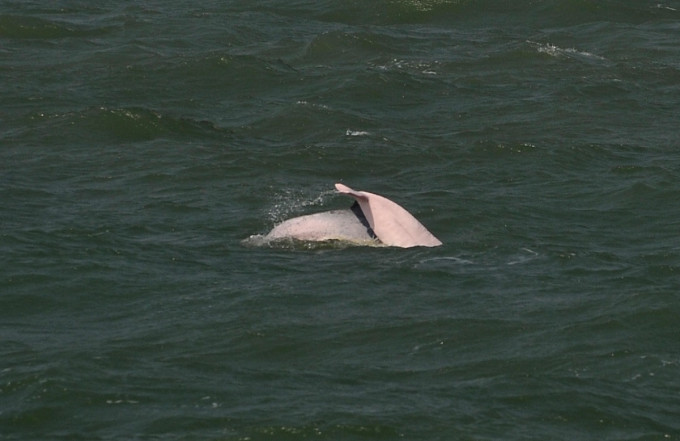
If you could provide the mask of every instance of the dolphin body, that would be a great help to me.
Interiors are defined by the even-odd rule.
[[[265,240],[294,239],[304,241],[323,241],[336,240],[368,245],[379,243],[389,246],[406,248],[418,246],[432,247],[442,245],[442,242],[431,233],[414,217],[404,208],[383,196],[363,191],[356,191],[345,185],[338,183],[334,185],[338,192],[353,197],[355,202],[350,209],[329,211],[289,219],[278,225],[265,236]]]

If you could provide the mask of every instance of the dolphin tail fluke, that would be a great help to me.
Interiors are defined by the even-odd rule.
[[[432,247],[442,245],[442,242],[431,233],[414,217],[405,209],[396,203],[382,196],[367,192],[354,190],[344,184],[336,183],[335,187],[337,191],[355,198],[371,228],[380,241],[387,245],[407,248],[417,246],[423,246]]]

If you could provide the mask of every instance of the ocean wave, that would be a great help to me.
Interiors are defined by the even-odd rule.
[[[222,135],[227,131],[216,126],[213,122],[183,117],[177,117],[168,113],[141,107],[106,107],[102,106],[74,112],[37,112],[30,115],[25,130],[35,130],[37,125],[40,131],[47,132],[48,136],[57,136],[61,139],[67,139],[71,136],[78,137],[91,132],[99,133],[113,141],[139,141],[150,140],[167,136]]]
[[[396,59],[396,58],[384,63],[376,66],[377,69],[384,71],[403,71],[415,74],[430,75],[439,75],[438,69],[441,67],[441,62],[437,60],[416,60]]]
[[[404,7],[411,8],[416,11],[423,12],[428,12],[433,10],[438,7],[446,5],[453,5],[460,4],[466,2],[466,0],[398,0],[395,2]]]
[[[48,19],[34,16],[1,14],[0,17],[0,37],[8,38],[41,39],[52,39],[78,37],[89,37],[103,34],[111,28],[106,27],[92,26],[83,25],[60,20]]]

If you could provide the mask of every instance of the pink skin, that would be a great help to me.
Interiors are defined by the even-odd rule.
[[[433,247],[442,245],[442,242],[426,229],[420,222],[401,206],[380,195],[362,191],[356,191],[345,185],[338,183],[334,186],[339,192],[354,197],[360,206],[371,227],[380,241],[386,245],[407,248],[417,246]]]
[[[367,192],[356,191],[338,182],[335,186],[340,193],[348,195],[356,199],[369,225],[381,243],[390,246],[406,248],[418,246],[432,247],[442,245],[442,242],[433,235],[416,219],[409,212],[399,205],[382,196]],[[366,244],[375,243],[375,239],[371,236],[366,227],[351,210],[338,210],[307,215],[290,219],[276,226],[266,237],[270,239],[292,238],[305,241],[343,240]]]
[[[267,240],[273,240],[291,238],[303,241],[317,241],[338,240],[362,243],[376,243],[375,239],[371,237],[366,228],[350,209],[317,213],[293,218],[278,225],[266,236]]]

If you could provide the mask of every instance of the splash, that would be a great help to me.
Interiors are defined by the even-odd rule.
[[[280,238],[272,239],[264,235],[252,235],[240,242],[244,247],[260,248],[264,247],[268,248],[286,250],[330,250],[343,249],[357,247],[372,247],[376,248],[387,246],[376,240],[357,241],[345,240],[338,240],[336,239],[324,241],[304,241],[291,238]]]
[[[329,197],[338,194],[333,190],[325,190],[314,196],[305,193],[301,190],[293,190],[289,189],[283,189],[274,195],[274,200],[272,205],[267,214],[269,221],[273,223],[278,223],[294,215],[300,214],[308,207],[324,206]]]

